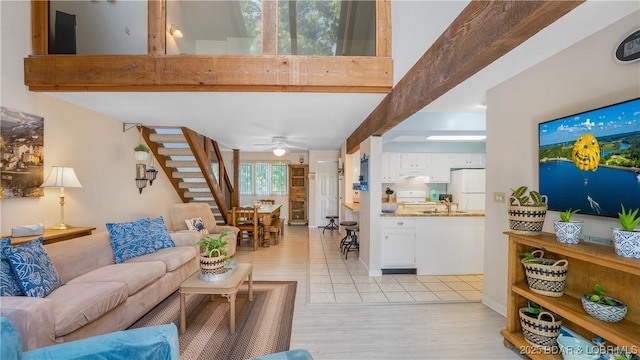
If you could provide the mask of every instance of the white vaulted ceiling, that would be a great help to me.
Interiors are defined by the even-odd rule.
[[[186,92],[166,93],[136,93],[60,92],[51,95],[124,121],[149,125],[177,125],[189,127],[218,141],[222,146],[247,151],[260,151],[260,147],[252,144],[269,142],[273,136],[285,136],[290,143],[307,147],[312,150],[337,150],[345,140],[384,98],[385,94],[299,93]],[[440,125],[420,126],[426,122],[442,121],[443,115],[425,115],[425,113],[484,113],[480,104],[487,90],[526,69],[579,41],[640,8],[639,1],[587,1],[512,51],[470,78],[383,136],[384,141],[392,141],[410,130],[415,135],[427,135]],[[397,0],[392,2],[392,21],[394,72],[394,85],[440,35],[469,2],[465,1],[415,1]],[[477,130],[477,126],[467,130],[461,121],[454,131]],[[611,53],[616,45],[611,43]]]

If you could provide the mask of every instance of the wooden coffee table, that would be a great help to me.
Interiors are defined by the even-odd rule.
[[[207,294],[211,295],[211,300],[213,300],[214,295],[218,294],[227,298],[230,304],[229,318],[230,330],[231,335],[235,333],[235,301],[238,290],[243,284],[246,278],[248,277],[249,302],[253,300],[253,286],[252,273],[253,267],[252,263],[238,263],[228,278],[222,280],[210,281],[204,281],[199,278],[200,269],[182,283],[179,288],[180,298],[180,331],[183,335],[186,330],[186,305],[185,298],[187,294]]]

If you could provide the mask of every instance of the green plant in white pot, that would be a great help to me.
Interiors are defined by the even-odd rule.
[[[145,145],[141,143],[134,147],[134,155],[137,162],[146,162],[148,158],[150,149]]]
[[[560,213],[560,220],[554,220],[554,227],[557,241],[561,243],[573,244],[577,244],[579,241],[583,225],[583,221],[572,221],[571,219],[573,215],[577,213],[580,209],[574,210],[570,209]]]
[[[547,210],[547,205],[548,199],[546,195],[542,195],[538,191],[532,190],[527,193],[527,186],[521,186],[514,190],[509,198],[508,215],[509,225],[512,232],[516,234],[527,235],[538,235],[541,233]]]
[[[626,211],[623,204],[621,204],[622,212],[618,213],[620,223],[623,228],[613,228],[613,236],[616,255],[632,258],[640,258],[640,229],[635,229],[640,223],[640,216],[638,216],[640,209]]]

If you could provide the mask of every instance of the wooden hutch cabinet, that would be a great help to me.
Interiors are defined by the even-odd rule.
[[[289,165],[289,219],[288,224],[308,224],[308,201],[307,197],[308,191],[308,165]]]

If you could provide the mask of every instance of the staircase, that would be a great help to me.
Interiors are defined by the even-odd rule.
[[[234,188],[227,173],[218,144],[213,140],[184,127],[145,127],[139,126],[142,136],[183,202],[204,202],[208,204],[219,223],[228,223],[227,210],[231,208],[234,200]]]

